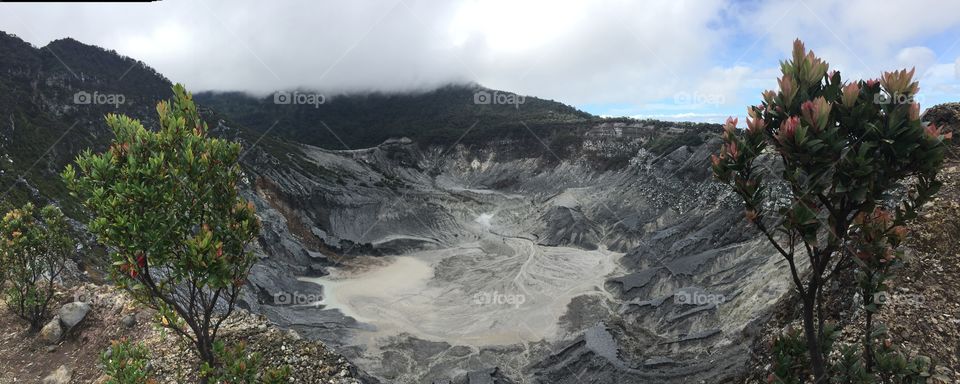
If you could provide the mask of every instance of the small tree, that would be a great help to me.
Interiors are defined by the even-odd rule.
[[[723,145],[719,154],[712,157],[713,171],[720,180],[730,185],[746,205],[745,215],[787,261],[792,279],[801,299],[804,337],[811,370],[818,384],[827,381],[824,343],[829,343],[822,311],[824,284],[839,271],[856,267],[860,290],[865,302],[866,315],[862,360],[867,374],[874,372],[876,332],[872,323],[872,315],[881,303],[874,300],[875,294],[883,290],[890,266],[895,264],[900,253],[897,249],[907,232],[905,224],[917,216],[917,209],[934,195],[941,184],[936,178],[944,153],[944,136],[936,126],[920,122],[920,106],[911,100],[918,90],[918,84],[912,80],[914,70],[886,72],[880,80],[855,81],[844,84],[838,71],[828,72],[828,64],[805,49],[803,43],[796,39],[791,60],[781,62],[780,91],[764,91],[762,104],[748,108],[747,130],[741,132],[736,129],[737,119],[730,118],[724,126]],[[776,220],[769,211],[776,205],[769,193],[767,175],[758,158],[766,152],[778,157],[784,166],[780,178],[789,188],[789,206],[779,208]],[[806,270],[797,265],[806,254]],[[903,186],[905,193],[894,193]]]
[[[208,126],[202,121],[190,94],[179,84],[173,87],[174,99],[157,105],[160,126],[157,131],[146,130],[140,122],[121,115],[108,114],[105,119],[115,135],[112,145],[103,154],[93,154],[88,150],[76,158],[77,169],[68,165],[62,176],[72,192],[81,197],[84,205],[93,215],[88,227],[103,244],[110,246],[118,282],[130,291],[139,302],[157,310],[160,324],[192,343],[201,360],[197,366],[219,367],[214,347],[220,325],[232,312],[255,258],[247,248],[260,229],[253,205],[239,196],[237,185],[242,173],[238,163],[241,150],[240,144],[208,137]]]
[[[34,205],[28,203],[21,208],[9,211],[0,222],[0,260],[2,273],[9,281],[6,296],[8,304],[17,315],[30,323],[31,332],[39,331],[48,316],[50,304],[55,294],[54,283],[63,270],[66,261],[74,250],[75,243],[69,234],[69,230],[64,216],[57,206],[49,205],[40,210],[38,218]]]

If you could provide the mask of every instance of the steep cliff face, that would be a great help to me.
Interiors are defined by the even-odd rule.
[[[155,123],[155,103],[169,94],[170,82],[142,63],[93,46],[85,45],[71,39],[56,40],[41,48],[36,48],[14,36],[0,32],[0,109],[0,193],[4,194],[1,203],[18,204],[28,200],[40,201],[51,200],[60,202],[68,213],[74,216],[80,215],[76,202],[67,198],[65,188],[57,175],[66,163],[73,160],[76,154],[87,148],[102,149],[112,136],[103,123],[103,114],[121,111],[150,125]]]
[[[740,373],[749,357],[747,346],[770,307],[789,289],[773,251],[745,224],[734,196],[710,178],[706,159],[717,144],[708,133],[706,143],[657,155],[644,149],[643,142],[623,135],[607,138],[601,148],[617,147],[632,154],[624,166],[602,170],[601,163],[609,159],[588,145],[575,146],[562,157],[549,150],[544,156],[523,141],[499,140],[482,145],[423,148],[406,140],[393,140],[368,150],[334,151],[301,145],[284,155],[301,166],[286,167],[261,150],[248,161],[252,181],[248,191],[268,225],[262,244],[270,257],[258,266],[251,281],[259,295],[246,303],[279,323],[336,346],[369,371],[390,382],[436,382],[479,379],[552,382],[662,382],[717,381]],[[386,281],[395,274],[409,278],[405,285]],[[301,295],[300,301],[283,297]]]

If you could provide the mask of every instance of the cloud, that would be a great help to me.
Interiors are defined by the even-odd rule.
[[[678,88],[693,88],[700,78],[689,74],[709,70],[708,55],[722,42],[723,30],[713,25],[724,3],[719,0],[696,2],[661,1],[637,3],[613,1],[602,4],[573,1],[532,0],[527,2],[503,1],[286,1],[281,3],[170,0],[148,5],[56,4],[4,4],[0,25],[39,46],[66,35],[143,60],[172,79],[186,83],[192,89],[237,89],[260,92],[303,86],[335,91],[404,90],[428,88],[449,82],[475,81],[489,86],[577,103],[651,100],[670,96]]]
[[[937,56],[933,50],[929,48],[921,46],[902,48],[895,57],[900,67],[906,68],[915,67],[917,72],[917,73],[924,74],[932,65],[936,63]]]
[[[628,116],[637,119],[650,119],[666,121],[689,122],[697,122],[721,124],[730,116],[725,114],[717,114],[701,113],[685,112],[687,113],[663,114],[640,114]]]
[[[626,114],[742,114],[743,105],[757,101],[760,90],[774,88],[778,61],[789,53],[791,40],[800,36],[835,68],[843,70],[846,77],[877,77],[880,71],[912,65],[926,73],[943,64],[960,65],[941,61],[952,45],[942,39],[953,36],[960,25],[960,3],[920,0],[909,2],[854,0],[839,2],[824,0],[749,2],[726,0],[683,1],[679,0],[586,2],[573,0],[384,0],[328,1],[294,0],[275,2],[212,0],[170,0],[148,4],[0,4],[0,28],[41,46],[54,39],[68,36],[140,59],[173,80],[185,83],[192,90],[242,90],[264,94],[279,89],[306,87],[328,91],[403,91],[429,89],[449,82],[478,82],[487,86],[593,108],[594,113],[616,110]],[[935,76],[933,86],[944,89],[956,84],[956,77]]]
[[[740,5],[736,7],[740,12],[739,23],[754,36],[763,36],[766,51],[784,57],[789,54],[792,40],[799,37],[819,55],[828,59],[832,67],[859,77],[876,77],[882,71],[898,65],[912,64],[901,59],[918,58],[929,61],[932,50],[926,47],[914,46],[916,42],[951,30],[960,25],[960,2],[944,2],[936,0],[917,0],[907,3],[890,0],[849,0],[843,1],[815,0],[793,1],[781,0]]]

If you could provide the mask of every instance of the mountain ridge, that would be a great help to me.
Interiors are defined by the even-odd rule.
[[[198,92],[194,96],[212,127],[221,124],[234,128],[234,137],[259,145],[289,141],[332,149],[353,149],[374,147],[391,138],[409,137],[422,147],[447,146],[451,144],[484,145],[497,140],[517,140],[529,149],[523,154],[555,160],[574,147],[583,147],[585,134],[597,125],[609,122],[644,122],[654,127],[691,126],[704,133],[717,127],[709,124],[677,123],[625,118],[601,118],[554,101],[524,95],[520,105],[474,104],[476,92],[511,94],[470,83],[411,93],[368,93],[331,96],[326,107],[333,107],[335,118],[329,119],[317,113],[312,106],[289,112],[240,91]],[[103,150],[111,138],[102,118],[106,113],[123,113],[140,120],[148,129],[156,126],[155,103],[169,97],[171,81],[143,62],[94,45],[86,44],[69,37],[55,40],[42,47],[35,46],[14,35],[0,31],[0,48],[6,53],[0,57],[0,88],[7,90],[0,95],[0,148],[5,151],[0,167],[0,186],[13,204],[36,199],[59,201],[72,217],[83,216],[55,175],[83,149]],[[667,134],[666,140],[659,140],[660,152],[668,152],[682,144],[701,141],[690,136],[675,141]],[[272,127],[271,122],[293,120],[293,125]],[[117,96],[122,96],[122,103],[97,103]],[[237,113],[235,108],[260,105],[249,112]],[[43,159],[50,165],[40,168]],[[75,100],[82,93],[86,100]]]

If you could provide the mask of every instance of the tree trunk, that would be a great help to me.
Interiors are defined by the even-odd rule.
[[[35,334],[41,331],[44,325],[45,325],[40,318],[36,318],[38,319],[31,319],[30,324],[28,331],[29,334]]]
[[[868,309],[865,308],[865,333],[863,343],[863,352],[865,363],[865,368],[867,373],[871,373],[873,370],[874,361],[873,360],[873,351],[872,328],[872,312]],[[864,289],[864,302],[868,304],[873,303],[873,296],[867,297],[868,292]]]
[[[207,373],[214,374],[217,369],[215,356],[212,343],[209,336],[195,330],[197,351],[200,358],[199,367],[208,366],[213,370]],[[200,384],[205,384],[209,382],[209,377],[202,375],[198,376]],[[198,373],[202,371],[202,369],[197,371]]]
[[[814,294],[810,294],[803,296],[803,322],[808,351],[816,384],[820,384],[827,383],[828,379],[826,373],[825,361],[821,350],[820,339],[818,336],[817,323],[814,318],[816,298]]]

